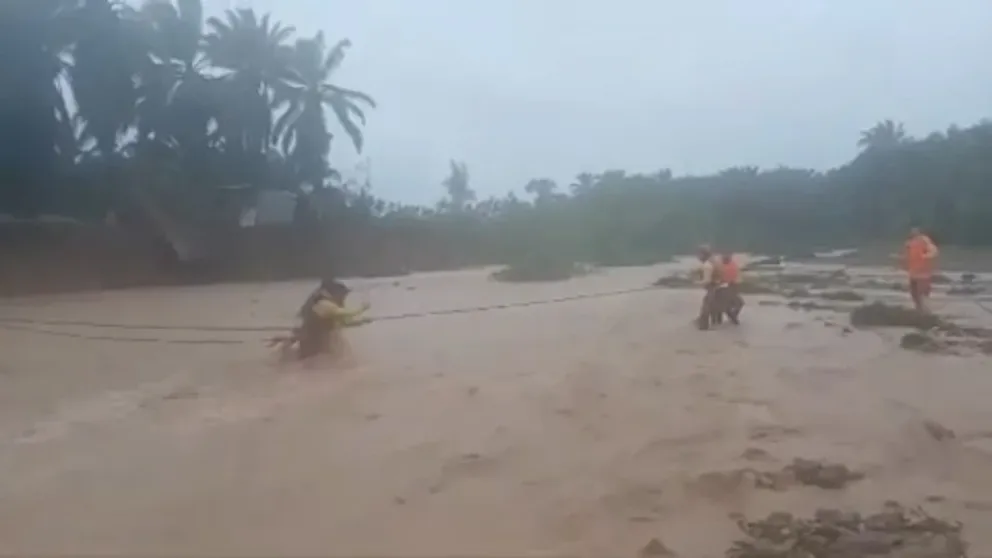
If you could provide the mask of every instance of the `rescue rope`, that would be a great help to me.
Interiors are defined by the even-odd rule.
[[[38,334],[87,340],[126,342],[195,345],[202,345],[223,344],[227,345],[248,343],[250,341],[243,339],[175,339],[152,337],[138,337],[107,335],[89,335],[71,332],[59,331],[9,323],[0,323],[0,329],[27,332]]]
[[[190,338],[167,338],[147,336],[94,335],[45,329],[49,327],[84,327],[98,329],[123,330],[234,333],[282,333],[289,330],[291,326],[228,326],[206,325],[132,324],[99,322],[84,320],[40,320],[16,317],[0,317],[0,329],[69,338],[101,341],[193,345],[230,345],[260,342],[258,339]],[[369,318],[370,323],[483,312],[561,303],[579,300],[610,297],[659,289],[659,286],[650,285],[625,289],[519,302],[387,315]],[[992,309],[973,296],[966,298],[987,313],[992,314]]]
[[[289,330],[291,326],[229,326],[195,325],[139,324],[107,323],[82,320],[39,320],[15,317],[0,317],[0,329],[29,332],[46,335],[92,340],[150,343],[179,344],[230,344],[255,343],[258,339],[175,339],[155,337],[137,337],[110,335],[90,335],[72,332],[56,331],[44,327],[85,327],[99,329],[126,330],[240,333],[283,333]],[[370,322],[396,321],[410,319],[492,311],[561,303],[586,299],[603,298],[659,289],[652,285],[611,291],[582,294],[538,300],[440,310],[407,313],[369,317]]]

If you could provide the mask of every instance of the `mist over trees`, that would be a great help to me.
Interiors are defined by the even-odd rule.
[[[552,253],[563,259],[610,265],[650,263],[705,241],[733,250],[801,252],[902,236],[911,224],[926,227],[943,244],[992,245],[992,121],[911,138],[897,121],[885,120],[851,135],[861,150],[851,162],[828,171],[783,167],[770,169],[742,166],[703,176],[676,176],[668,169],[635,175],[620,169],[584,169],[568,184],[537,176],[525,184],[508,184],[506,196],[482,198],[472,189],[470,165],[453,159],[434,208],[403,205],[375,197],[371,184],[344,184],[332,164],[334,149],[343,140],[361,151],[366,111],[375,108],[374,97],[336,82],[335,72],[345,61],[350,41],[317,35],[301,38],[292,26],[249,9],[230,10],[216,18],[205,18],[201,0],[147,0],[137,7],[110,0],[6,0],[0,7],[0,149],[0,212],[22,217],[55,214],[102,222],[111,213],[127,225],[149,220],[150,205],[177,221],[201,227],[236,226],[243,211],[262,191],[286,191],[299,196],[293,225],[316,235],[345,234],[349,226],[376,227],[443,247],[451,254],[445,265],[500,263]]]

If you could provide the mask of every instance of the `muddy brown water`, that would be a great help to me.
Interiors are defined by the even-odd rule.
[[[742,326],[699,332],[689,326],[700,297],[694,290],[662,290],[491,312],[378,323],[348,331],[358,361],[349,369],[278,368],[260,341],[230,346],[150,345],[77,340],[4,330],[0,341],[0,554],[488,556],[503,555],[634,555],[652,537],[685,556],[719,556],[739,534],[733,515],[762,516],[778,509],[808,515],[821,506],[868,511],[893,498],[963,522],[975,556],[992,554],[992,446],[992,376],[987,358],[916,354],[898,348],[899,330],[845,331],[846,316],[830,311],[800,311],[756,304],[771,297],[749,296]],[[310,282],[135,290],[5,301],[0,315],[118,322],[232,324],[289,323]],[[670,266],[602,271],[567,282],[529,285],[492,283],[484,270],[352,282],[359,299],[367,297],[380,315],[523,301],[643,286],[670,271]],[[742,481],[742,469],[777,471],[797,458],[824,459],[864,472],[865,478],[838,491],[796,485],[783,490],[759,489]],[[986,318],[965,299],[937,295],[935,309],[978,321]],[[935,439],[927,428],[934,421],[955,432],[954,438]],[[869,295],[901,301],[902,293],[880,291]]]

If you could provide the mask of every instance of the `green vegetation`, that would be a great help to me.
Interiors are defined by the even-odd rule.
[[[261,189],[282,189],[307,195],[328,185],[334,174],[327,161],[332,139],[327,116],[333,116],[357,149],[362,147],[363,108],[375,106],[371,96],[334,84],[333,73],[342,63],[350,43],[345,39],[328,46],[322,33],[293,41],[294,30],[252,10],[228,10],[223,17],[204,20],[202,0],[147,0],[138,8],[111,0],[6,0],[0,10],[0,42],[6,55],[0,65],[4,79],[0,107],[0,211],[22,216],[53,212],[78,218],[103,219],[110,210],[128,217],[133,205],[151,199],[182,221],[200,224],[238,222],[239,207]],[[302,203],[299,221],[316,220],[318,211]],[[77,108],[71,112],[66,99],[71,96]]]
[[[453,160],[444,198],[433,208],[406,206],[375,198],[368,185],[344,187],[329,160],[334,136],[327,125],[336,122],[356,149],[362,149],[365,110],[376,106],[370,95],[335,84],[334,71],[343,63],[349,41],[328,42],[323,34],[297,39],[293,28],[250,10],[232,10],[205,21],[201,0],[147,0],[137,8],[110,0],[6,0],[0,8],[0,45],[6,55],[0,65],[0,212],[29,217],[49,212],[97,222],[112,213],[126,225],[149,220],[167,238],[171,222],[202,228],[237,224],[241,211],[262,190],[285,190],[299,195],[295,223],[318,240],[359,227],[402,237],[407,261],[392,263],[393,268],[453,267],[489,263],[511,264],[510,277],[560,278],[574,272],[573,261],[601,265],[637,265],[660,261],[706,240],[726,249],[792,254],[902,236],[911,224],[923,225],[943,244],[992,245],[992,121],[911,139],[897,122],[885,120],[854,138],[862,150],[851,162],[825,173],[808,169],[736,167],[709,176],[675,176],[665,169],[649,174],[629,174],[622,170],[581,173],[567,186],[539,176],[525,185],[507,184],[530,197],[479,198],[472,189],[468,165]]]
[[[588,272],[587,268],[564,258],[556,257],[552,254],[538,253],[532,253],[513,261],[506,267],[492,274],[493,279],[505,282],[527,282],[558,281],[567,279]]]

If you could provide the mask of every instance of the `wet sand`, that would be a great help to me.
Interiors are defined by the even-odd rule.
[[[743,324],[700,333],[689,326],[700,297],[694,290],[663,290],[481,313],[382,322],[348,331],[358,362],[350,369],[279,368],[256,334],[138,332],[185,338],[197,335],[253,340],[243,345],[158,345],[80,340],[4,331],[0,340],[0,554],[477,556],[518,555],[633,555],[653,536],[684,556],[720,556],[737,533],[731,514],[762,515],[778,509],[808,514],[820,506],[871,510],[890,498],[963,521],[975,556],[992,553],[992,445],[992,376],[987,357],[924,355],[898,349],[899,330],[845,331],[847,315],[757,304],[775,297],[749,297]],[[303,282],[124,291],[5,301],[0,315],[119,322],[257,325],[287,323],[312,284]],[[375,316],[513,302],[643,286],[667,272],[660,266],[605,271],[563,283],[515,285],[490,282],[482,270],[352,282],[358,299],[369,297]],[[834,461],[865,472],[866,478],[838,491],[798,486],[779,491],[754,488],[739,472],[779,469],[798,457]],[[989,320],[967,300],[938,296],[933,303],[938,312]],[[949,441],[928,435],[926,421],[936,421],[958,434]],[[902,293],[875,293],[899,301]],[[80,327],[61,330],[104,334]]]

